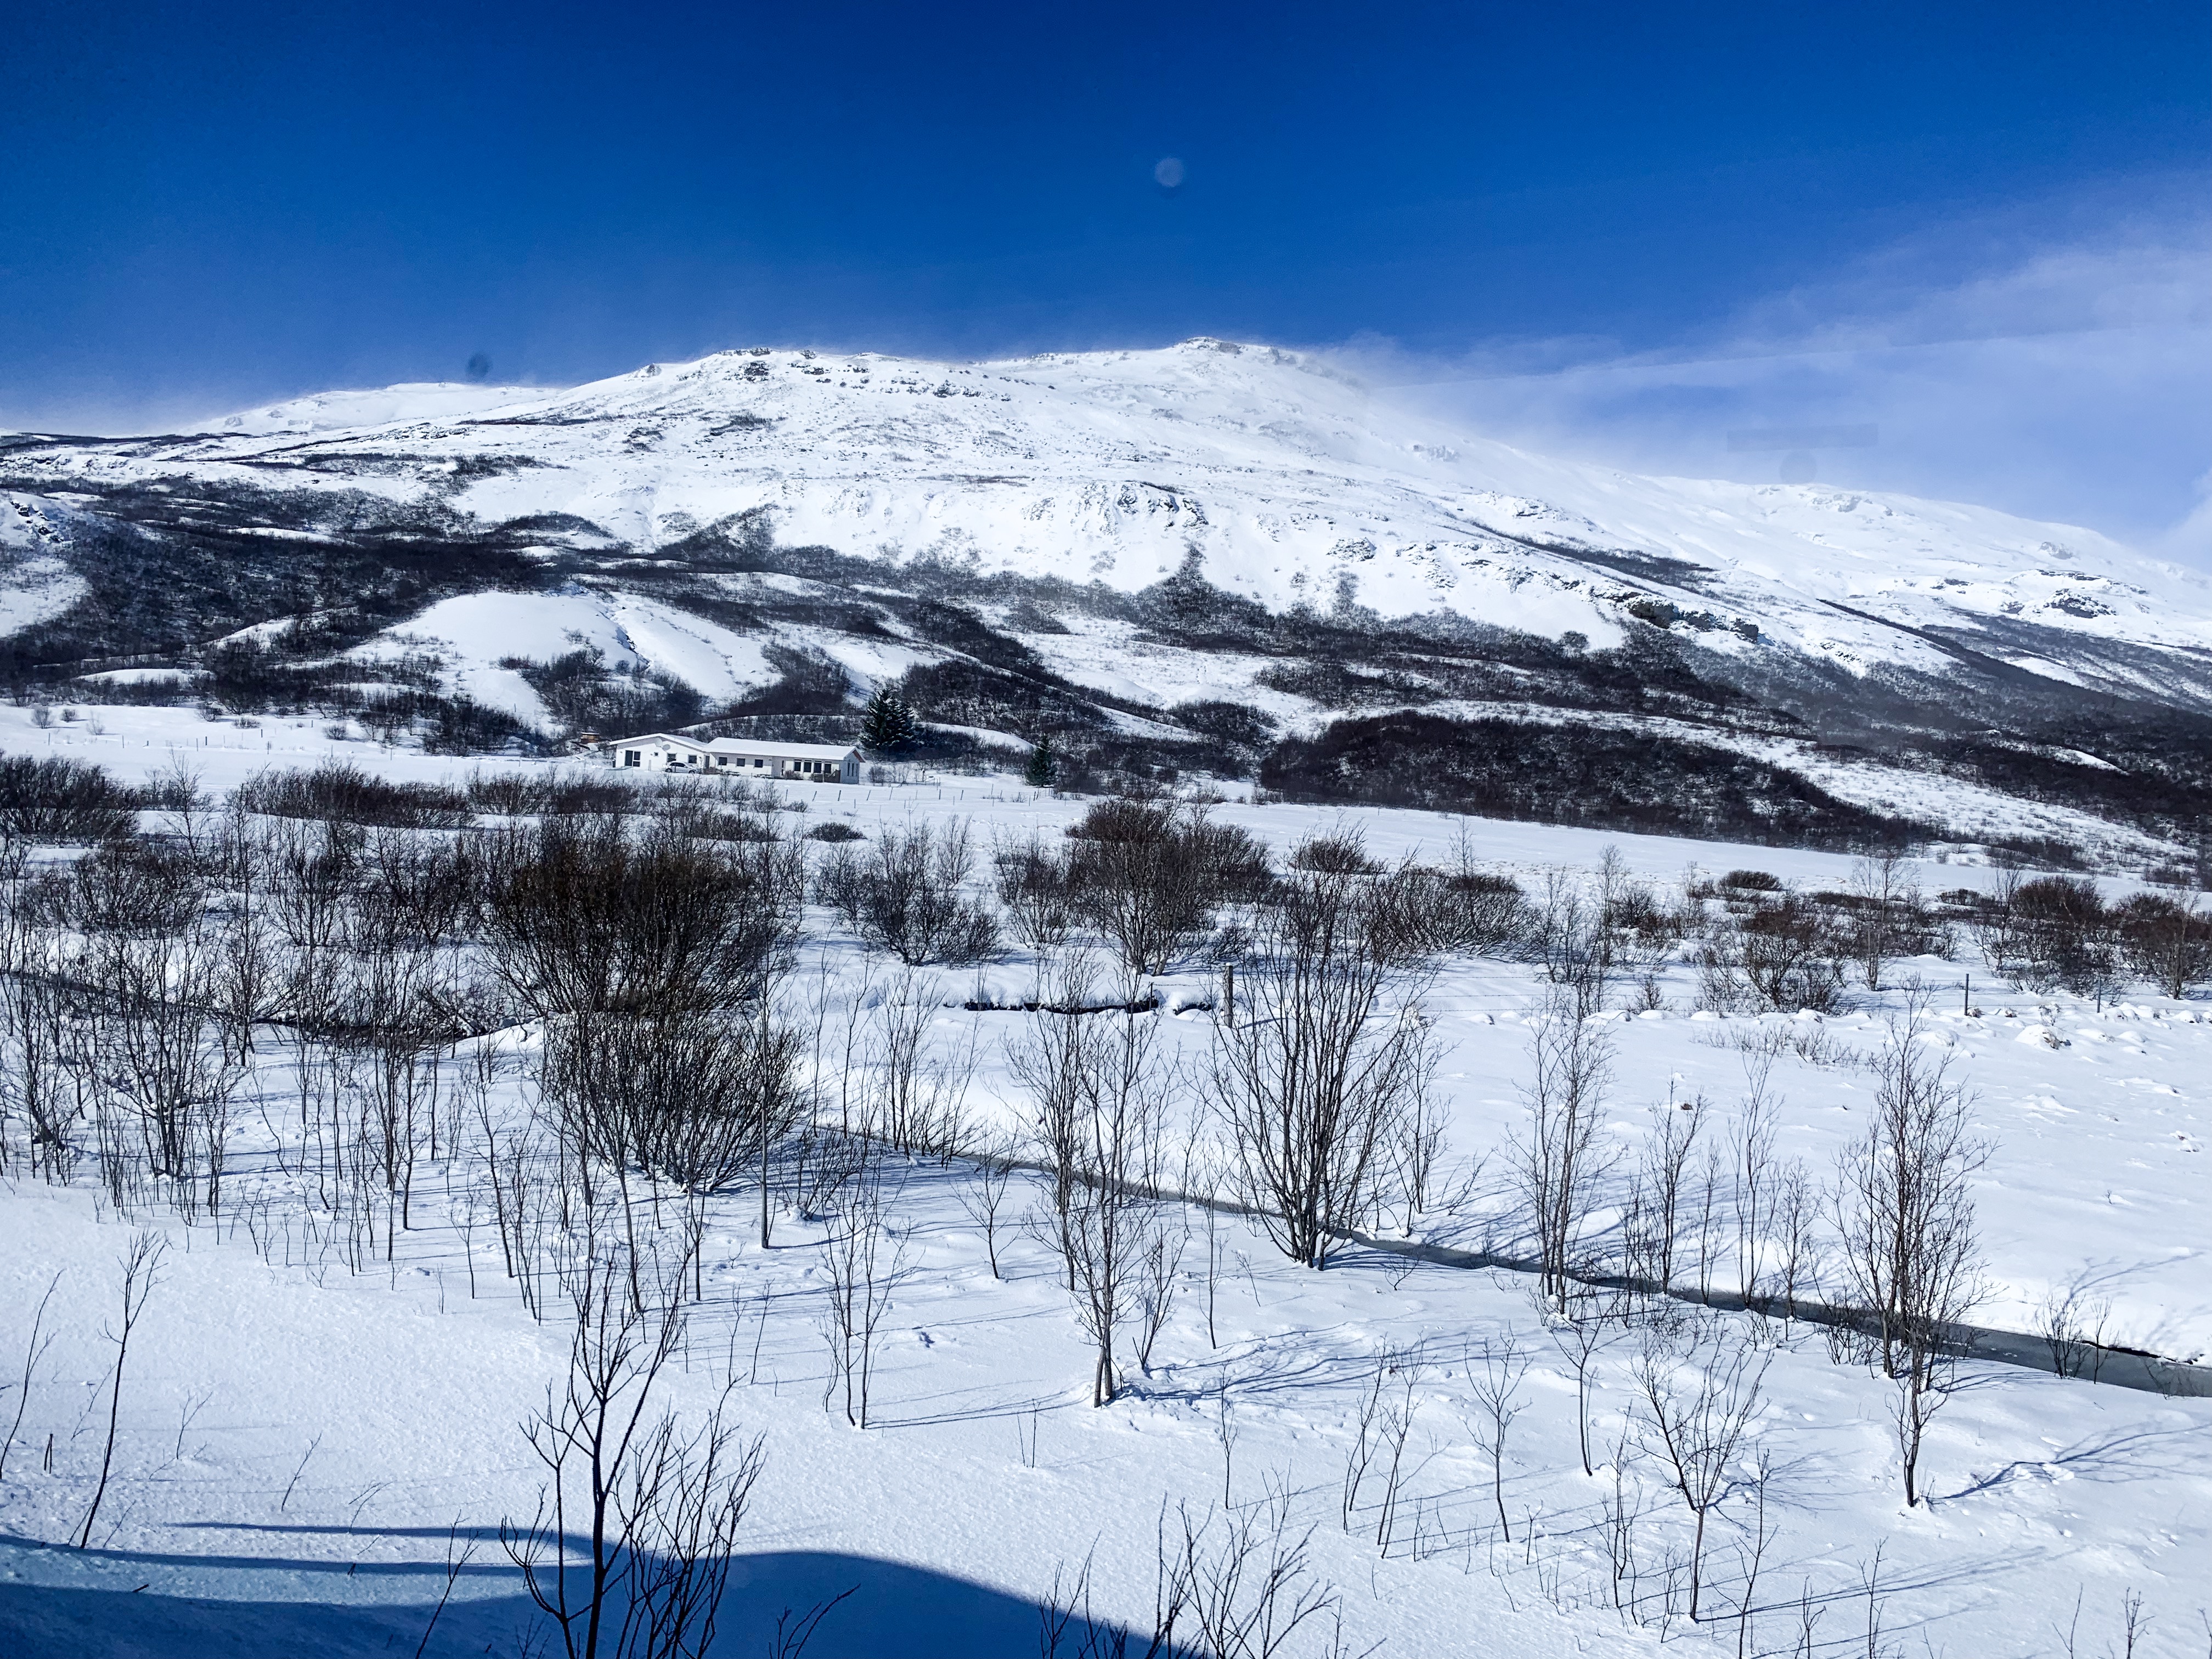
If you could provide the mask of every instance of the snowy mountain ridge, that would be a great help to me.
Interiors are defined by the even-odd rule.
[[[1534,455],[1398,411],[1320,360],[1275,349],[1196,339],[1164,350],[1071,354],[962,366],[884,356],[753,349],[643,369],[566,391],[429,385],[303,399],[228,418],[186,438],[146,441],[100,464],[149,475],[180,468],[209,478],[294,471],[398,495],[430,491],[488,523],[557,511],[647,550],[733,514],[766,511],[781,543],[1139,590],[1196,559],[1210,582],[1273,608],[1360,606],[1389,618],[1442,611],[1555,638],[1570,630],[1611,645],[1634,617],[1732,655],[1781,647],[1860,672],[1887,664],[1940,672],[1960,646],[2051,678],[2197,702],[2212,690],[2212,583],[2081,528],[2037,524],[1987,508],[1825,487],[1650,477]]]

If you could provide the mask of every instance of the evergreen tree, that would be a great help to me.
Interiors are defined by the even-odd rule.
[[[1048,734],[1040,734],[1034,743],[1025,767],[1024,781],[1030,787],[1042,789],[1052,787],[1055,781],[1058,762],[1058,754]]]
[[[876,689],[866,707],[860,740],[863,747],[874,755],[896,756],[911,749],[920,736],[920,723],[896,688],[887,685]]]

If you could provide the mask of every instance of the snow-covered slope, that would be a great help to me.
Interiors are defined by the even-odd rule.
[[[479,416],[508,404],[542,398],[542,388],[447,382],[400,383],[384,388],[325,392],[197,422],[190,431],[259,437],[284,434],[313,434],[424,420],[449,420]]]
[[[207,437],[57,452],[46,459],[55,475],[199,478],[435,498],[489,525],[553,513],[574,514],[643,550],[664,545],[728,515],[767,509],[781,543],[825,544],[848,554],[1140,590],[1197,559],[1210,582],[1273,608],[1357,605],[1390,617],[1443,611],[1553,638],[1574,630],[1600,647],[1617,641],[1632,615],[1733,656],[1784,649],[1862,672],[1884,664],[1942,673],[1960,645],[2047,677],[2151,697],[2201,701],[2212,685],[2212,584],[2082,529],[2030,523],[1987,508],[1832,489],[1650,477],[1533,455],[1401,412],[1318,358],[1203,338],[1167,349],[954,365],[862,354],[737,350],[554,392],[509,387],[413,386],[302,399],[210,423]]]

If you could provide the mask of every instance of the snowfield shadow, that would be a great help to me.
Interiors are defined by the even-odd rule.
[[[451,1599],[437,1611],[447,1574],[442,1529],[358,1530],[364,1543],[418,1537],[441,1553],[401,1562],[72,1549],[0,1538],[0,1652],[60,1659],[185,1659],[217,1653],[255,1659],[422,1652],[423,1657],[517,1651],[539,1617],[489,1531],[478,1534],[476,1558],[459,1573]],[[750,1656],[775,1649],[778,1620],[852,1593],[827,1613],[809,1650],[827,1659],[1030,1659],[1038,1650],[1041,1607],[1025,1599],[944,1574],[885,1560],[829,1552],[786,1551],[745,1554],[733,1562],[713,1653]],[[268,1527],[219,1528],[266,1534]],[[299,1528],[325,1535],[352,1529]]]

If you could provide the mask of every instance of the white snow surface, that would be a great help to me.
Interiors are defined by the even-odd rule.
[[[649,549],[737,514],[766,510],[781,542],[827,544],[850,554],[1142,589],[1195,561],[1212,583],[1275,608],[1354,603],[1391,617],[1443,611],[1550,636],[1578,630],[1598,647],[1618,641],[1629,602],[1674,604],[1676,631],[1707,650],[1801,652],[1857,673],[1889,665],[1943,672],[1951,647],[1924,629],[1954,629],[1978,649],[2053,677],[2168,696],[2165,675],[2126,654],[2138,647],[2201,655],[2212,648],[2212,584],[2081,528],[2033,523],[1986,508],[1876,493],[1647,477],[1533,454],[1405,412],[1319,358],[1277,349],[1199,338],[1170,348],[954,364],[864,354],[736,350],[560,391],[441,386],[326,394],[210,423],[207,437],[46,459],[52,470],[252,478],[325,448],[385,465],[300,471],[299,487],[439,494],[489,522],[559,511]],[[470,456],[520,459],[453,490],[453,467]]]
[[[1212,1333],[1196,1269],[1206,1245],[1199,1212],[1182,1295],[1146,1375],[1114,1407],[1089,1407],[1087,1358],[1048,1255],[1018,1228],[1001,1234],[1002,1280],[960,1200],[960,1167],[907,1167],[891,1207],[909,1272],[893,1297],[868,1431],[823,1410],[823,1227],[783,1212],[765,1252],[748,1194],[712,1205],[702,1300],[667,1397],[696,1415],[724,1384],[768,1451],[716,1652],[763,1651],[780,1612],[859,1587],[824,1626],[817,1654],[1013,1656],[1037,1652],[1036,1603],[1090,1560],[1098,1612],[1134,1621],[1148,1612],[1160,1506],[1256,1505],[1282,1490],[1341,1607],[1349,1651],[1548,1659],[1570,1654],[1733,1653],[1756,1510],[1747,1460],[1708,1553],[1717,1620],[1632,1624],[1613,1610],[1601,1521],[1629,1401],[1631,1342],[1599,1355],[1589,1394],[1595,1477],[1581,1470],[1574,1380],[1513,1274],[1418,1266],[1354,1249],[1323,1273],[1291,1267],[1241,1218],[1222,1223]],[[356,1274],[307,1233],[285,1045],[269,1042],[237,1123],[228,1216],[188,1228],[161,1211],[119,1219],[88,1180],[59,1189],[15,1176],[0,1189],[0,1382],[13,1379],[41,1295],[58,1340],[40,1364],[0,1485],[0,1649],[46,1655],[416,1651],[444,1585],[449,1528],[479,1545],[425,1651],[513,1651],[529,1613],[493,1529],[532,1507],[538,1473],[517,1427],[565,1364],[567,1335],[521,1308],[487,1220],[467,1218],[468,1158],[417,1174],[418,1218],[392,1257]],[[1822,1654],[1865,1652],[1863,1576],[1879,1556],[1893,1650],[1996,1659],[2059,1652],[2079,1599],[2079,1651],[2117,1650],[2124,1595],[2145,1596],[2144,1659],[2198,1654],[2212,1592],[2212,1405],[1977,1362],[1929,1434],[1929,1505],[1907,1511],[1896,1483],[1887,1384],[1828,1358],[1818,1332],[1779,1325],[1751,1447],[1768,1454],[1767,1544],[1746,1652],[1794,1653],[1801,1592],[1814,1598]],[[2030,1332],[2052,1290],[2077,1285],[2105,1308],[2105,1338],[2186,1361],[2212,1354],[2211,1003],[2027,997],[1991,978],[1970,951],[1893,965],[1935,994],[1924,1035],[1960,1068],[1991,1152],[1974,1189],[1990,1286],[1981,1322]],[[1668,1102],[1703,1092],[1725,1129],[1745,1090],[1744,1045],[1799,1036],[1778,1050],[1779,1152],[1825,1176],[1870,1099],[1862,1056],[1882,1041],[1899,995],[1858,992],[1838,1017],[1690,1018],[1694,977],[1680,963],[1662,975],[1662,1009],[1609,1015],[1608,1139],[1630,1152]],[[1441,1043],[1450,1165],[1467,1194],[1414,1221],[1414,1236],[1469,1248],[1510,1241],[1503,1188],[1542,986],[1527,964],[1454,959],[1419,994]],[[1607,847],[1653,881],[1749,866],[1811,888],[1846,879],[1844,858],[1368,809],[1336,811],[1230,802],[1213,810],[1283,850],[1314,830],[1357,830],[1377,856],[1441,855],[1463,826],[1485,859],[1533,884],[1552,868],[1586,874]],[[191,765],[210,789],[336,755],[396,778],[443,781],[544,763],[454,761],[329,739],[313,720],[210,725],[187,710],[103,708],[100,734],[0,708],[0,751],[94,758],[129,780]],[[938,1053],[975,1053],[969,1111],[1012,1133],[1030,1114],[1006,1056],[1026,1018],[958,1006],[1028,993],[1039,965],[1018,951],[987,969],[901,976],[812,909],[792,1017],[916,994],[932,1002]],[[980,836],[1060,831],[1084,808],[994,778],[927,778],[901,786],[793,785],[780,792],[794,828],[836,817],[861,830],[966,817]],[[1359,1395],[1383,1351],[1417,1348],[1409,1480],[1387,1554],[1373,1484],[1346,1530],[1339,1497]],[[162,1231],[171,1252],[130,1363],[112,1478],[88,1550],[76,1551],[105,1432],[118,1254],[137,1224]],[[1499,1535],[1469,1376],[1509,1340],[1531,1361],[1503,1469],[1512,1543]],[[1210,975],[1170,975],[1158,1041],[1197,1075],[1213,1038]],[[1678,1503],[1631,1445],[1624,1480],[1644,1501],[1644,1593],[1688,1538]],[[537,1034],[526,1027],[483,1039],[503,1057],[495,1111],[520,1122]],[[620,641],[610,612],[550,609],[532,637]],[[1929,890],[1989,883],[1988,870],[1929,864],[1914,872]],[[477,619],[441,610],[441,638],[465,641]],[[1741,1316],[1690,1313],[1742,1337]]]
[[[78,601],[88,590],[83,580],[70,568],[58,547],[66,530],[68,514],[59,504],[0,492],[0,637],[59,615]]]
[[[664,605],[616,590],[578,587],[559,594],[473,593],[439,601],[401,627],[386,630],[349,654],[367,659],[424,653],[440,660],[446,687],[542,726],[551,718],[520,671],[504,665],[509,659],[545,663],[577,650],[595,651],[610,671],[663,670],[717,701],[727,701],[777,677],[762,652],[762,641]]]

